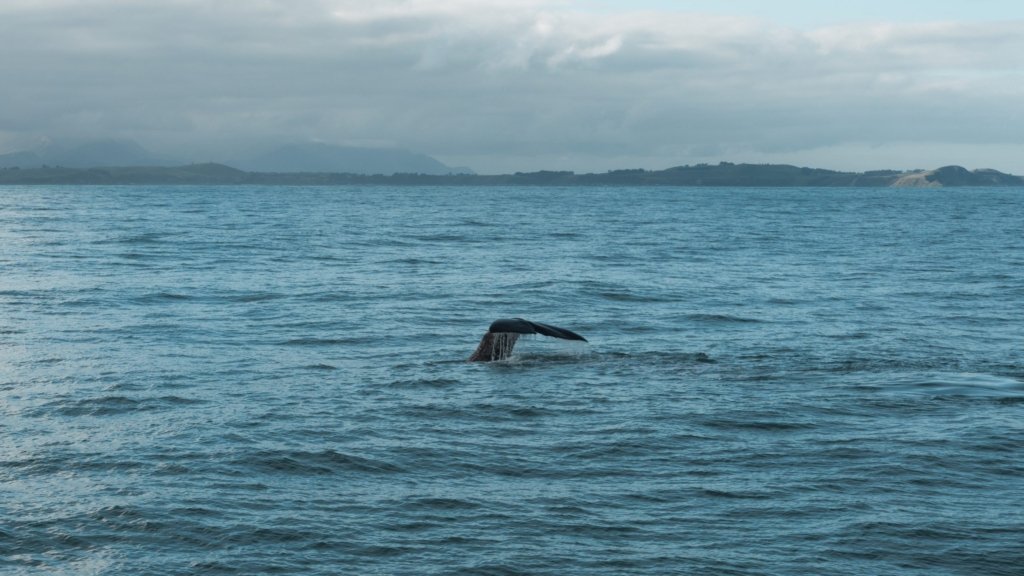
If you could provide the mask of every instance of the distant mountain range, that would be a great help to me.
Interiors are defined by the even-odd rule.
[[[450,167],[429,156],[397,148],[371,148],[340,146],[321,143],[301,143],[284,145],[247,156],[231,159],[228,163],[234,167],[250,171],[284,173],[309,172],[334,172],[371,175],[376,174],[389,175],[397,173],[431,174],[472,173],[470,169]],[[179,160],[158,156],[132,140],[99,140],[69,146],[50,144],[32,150],[20,151],[0,155],[0,168],[16,168],[29,169],[47,167],[75,168],[140,167],[172,167],[183,163]]]
[[[291,173],[301,172],[316,173],[382,174],[407,173],[436,175],[473,172],[465,168],[452,168],[429,156],[402,149],[384,148],[368,148],[341,146],[318,143],[303,143],[286,145],[228,163],[238,168],[254,172]]]
[[[858,173],[770,164],[736,164],[724,162],[716,165],[681,166],[662,170],[616,170],[604,173],[577,174],[563,171],[546,171],[500,175],[400,173],[390,175],[329,172],[250,172],[219,164],[196,164],[172,167],[14,168],[0,169],[0,184],[192,184],[215,185],[361,185],[530,186],[573,186],[782,187],[1024,187],[1024,178],[989,169],[971,171],[959,166],[947,166],[933,170],[905,172],[886,170]]]
[[[170,160],[159,158],[134,141],[128,140],[99,140],[73,145],[47,144],[32,150],[19,151],[0,155],[0,168],[18,167],[23,168],[38,168],[44,166],[58,166],[70,168],[112,167],[119,166],[164,166],[176,163]]]

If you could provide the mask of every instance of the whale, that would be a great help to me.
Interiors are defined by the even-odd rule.
[[[543,323],[530,321],[522,318],[508,318],[495,320],[484,335],[476,349],[468,360],[472,362],[485,362],[502,360],[510,357],[516,342],[521,335],[537,334],[557,338],[587,342],[586,338],[570,330]]]

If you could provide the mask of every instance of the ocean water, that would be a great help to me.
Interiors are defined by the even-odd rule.
[[[0,574],[407,574],[1024,575],[1024,190],[486,188],[0,187]],[[553,324],[586,335],[589,346],[535,337],[522,339],[508,362],[465,363],[492,319],[515,316]]]

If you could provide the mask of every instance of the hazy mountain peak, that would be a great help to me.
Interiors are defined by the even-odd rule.
[[[27,150],[0,155],[0,167],[15,167],[30,168],[45,165],[59,166],[71,168],[109,167],[120,166],[147,166],[164,165],[168,162],[160,159],[133,139],[110,139],[92,140],[74,143],[55,143],[48,140],[33,150]]]
[[[389,175],[395,173],[435,174],[446,174],[458,171],[429,156],[399,148],[370,148],[336,145],[316,142],[286,144],[232,163],[243,169],[256,172],[318,172]]]

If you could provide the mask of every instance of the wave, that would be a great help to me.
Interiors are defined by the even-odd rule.
[[[164,243],[167,242],[167,238],[174,236],[174,234],[159,232],[145,232],[145,233],[126,235],[109,238],[93,241],[92,244],[101,245],[107,244],[128,245],[143,245]]]
[[[279,342],[280,345],[287,346],[307,346],[311,347],[365,344],[375,341],[377,338],[367,337],[329,338],[302,337]]]
[[[132,299],[133,302],[146,304],[150,303],[173,302],[178,302],[192,300],[194,297],[190,295],[180,293],[163,291],[144,294],[136,297]]]
[[[925,394],[935,397],[1013,398],[1024,398],[1024,382],[1012,377],[981,373],[939,373],[929,375],[911,376],[898,378],[886,388],[891,391],[901,391]]]
[[[655,364],[679,364],[702,363],[714,363],[717,361],[704,352],[650,351],[643,352],[603,352],[596,355],[599,357],[604,357],[609,359],[639,362],[648,365]]]
[[[617,302],[652,303],[667,302],[675,302],[679,299],[669,297],[622,291],[606,291],[604,292],[598,292],[596,295],[606,300]]]
[[[386,474],[405,472],[404,468],[396,464],[377,459],[348,454],[329,449],[317,451],[291,450],[282,449],[278,450],[266,450],[245,454],[237,458],[232,462],[235,466],[254,469],[266,472],[302,475],[314,475],[335,474],[345,472],[360,472]]]
[[[684,317],[688,321],[701,323],[722,324],[734,323],[747,324],[765,323],[766,321],[760,319],[743,317],[721,314],[696,313],[694,314],[689,314]]]
[[[413,257],[407,257],[403,258],[399,258],[390,260],[385,260],[381,263],[388,264],[419,265],[440,265],[444,263],[443,261],[434,259]]]
[[[303,368],[310,370],[332,371],[337,370],[337,367],[332,365],[320,363],[316,364],[307,365]]]
[[[481,504],[467,500],[458,498],[422,497],[403,502],[402,507],[408,510],[435,511],[468,510],[474,510],[482,508]]]
[[[411,379],[395,380],[388,385],[394,388],[407,388],[411,389],[422,388],[434,389],[451,387],[462,383],[462,381],[449,378],[422,378],[418,379]]]
[[[207,401],[171,395],[152,397],[134,398],[121,395],[104,396],[74,400],[66,399],[55,400],[44,404],[34,410],[32,414],[40,417],[55,414],[63,416],[91,416],[95,417],[114,416],[123,414],[170,409],[177,407],[203,404]]]
[[[409,236],[417,241],[426,242],[451,243],[474,243],[483,242],[483,240],[477,237],[467,236],[462,234],[440,233],[433,234],[415,235]]]
[[[265,292],[254,292],[235,295],[227,297],[227,300],[233,302],[245,303],[262,302],[280,299],[285,297],[284,294]]]
[[[766,419],[754,420],[728,418],[704,419],[703,424],[709,427],[718,429],[749,430],[771,432],[777,432],[814,429],[816,425],[812,423],[781,420],[770,420]]]

